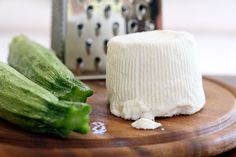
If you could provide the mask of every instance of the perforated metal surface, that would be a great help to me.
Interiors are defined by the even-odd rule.
[[[88,76],[92,78],[98,78],[105,74],[106,68],[106,55],[107,43],[111,37],[118,35],[151,30],[160,29],[160,9],[160,0],[68,0],[63,2],[59,0],[54,0],[53,6],[54,10],[52,35],[52,44],[54,49],[59,52],[58,55],[63,62],[78,76]]]

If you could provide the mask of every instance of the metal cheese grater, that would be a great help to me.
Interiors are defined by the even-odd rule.
[[[58,57],[81,79],[96,79],[105,78],[106,58],[107,44],[109,40],[113,36],[157,29],[161,29],[161,0],[53,0],[52,36],[52,47],[56,52]]]

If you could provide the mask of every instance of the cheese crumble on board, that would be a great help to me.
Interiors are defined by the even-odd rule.
[[[149,119],[145,118],[141,118],[137,120],[131,124],[131,126],[137,129],[155,129],[163,125],[160,123],[158,123]]]

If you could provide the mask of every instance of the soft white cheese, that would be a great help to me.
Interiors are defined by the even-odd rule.
[[[137,120],[131,124],[131,126],[137,129],[155,129],[163,125],[160,123],[158,123],[149,119],[145,118],[141,118]]]
[[[152,31],[148,32],[138,33],[118,36],[111,39],[108,44],[108,48],[106,73],[106,82],[111,113],[122,118],[136,120],[142,117],[152,119],[157,116],[159,117],[164,116],[171,116],[181,114],[192,114],[200,110],[205,105],[205,97],[202,82],[202,75],[198,65],[196,53],[195,39],[191,34],[183,32],[169,31]]]

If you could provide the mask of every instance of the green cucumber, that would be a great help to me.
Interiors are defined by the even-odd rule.
[[[33,82],[24,76],[8,65],[0,62],[0,117],[24,129],[32,132],[41,133],[53,134],[59,136],[64,137],[70,134],[70,132],[75,131],[79,132],[83,134],[89,132],[89,115],[91,111],[91,106],[85,103],[75,102],[69,102],[60,100],[50,92]]]
[[[56,56],[52,50],[48,49],[37,43],[22,35],[14,37],[10,45],[10,50],[8,60],[9,65],[34,82],[38,84],[51,92],[60,99],[70,101],[86,102],[87,97],[92,96],[93,92],[90,88],[79,80],[76,79],[73,74]]]

